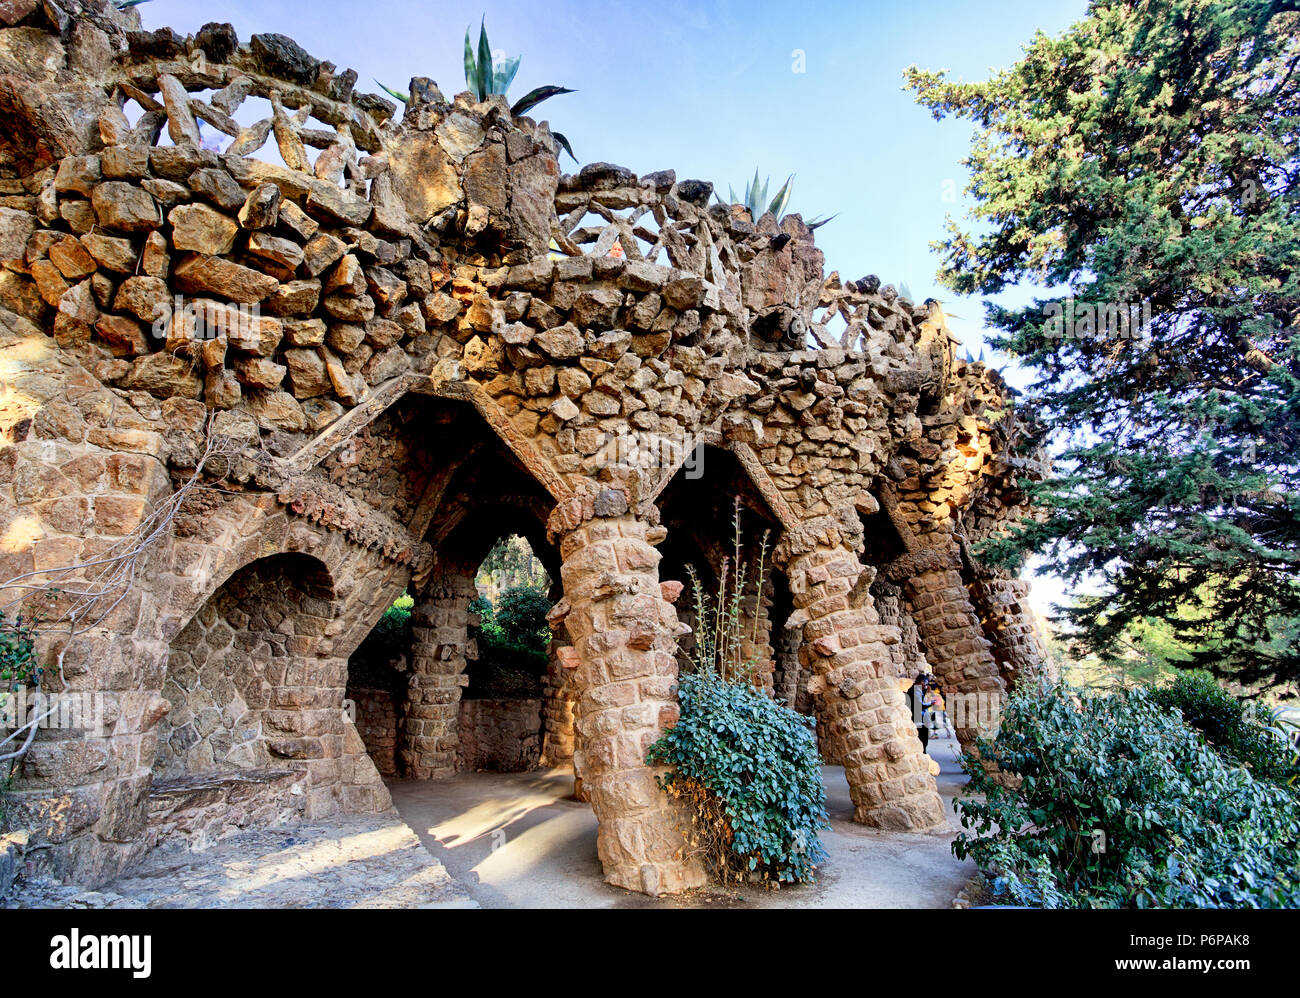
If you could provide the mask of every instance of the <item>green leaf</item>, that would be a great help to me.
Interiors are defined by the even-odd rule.
[[[794,175],[791,174],[772,200],[768,209],[774,216],[779,221],[784,213],[789,200],[791,183]]]
[[[464,44],[464,60],[465,76],[467,88],[474,94],[477,100],[483,100],[483,95],[479,86],[479,77],[471,37],[471,28],[467,26]]]
[[[492,80],[492,59],[491,50],[486,31],[484,18],[481,23],[477,57],[477,76],[479,99],[483,100],[493,92],[491,88]]]
[[[525,114],[534,107],[546,100],[556,95],[577,92],[568,88],[550,85],[534,88],[512,106],[511,111],[512,116],[519,116]]]
[[[409,97],[389,87],[375,79],[374,81],[380,88],[403,104],[409,103]]]
[[[505,58],[499,67],[494,67],[493,86],[495,94],[506,95],[511,84],[517,73],[521,57],[517,56]]]
[[[565,152],[577,163],[578,161],[572,150],[568,138],[562,133],[552,131],[552,136],[563,150]]]

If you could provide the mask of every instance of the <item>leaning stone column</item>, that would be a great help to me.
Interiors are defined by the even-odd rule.
[[[471,576],[458,572],[447,572],[432,581],[412,611],[412,667],[408,682],[408,696],[401,754],[406,778],[429,779],[450,776],[455,770],[458,741],[457,722],[461,693],[461,683],[466,663],[468,608],[476,593]]]
[[[955,543],[922,549],[903,555],[890,566],[890,576],[903,582],[907,599],[929,662],[939,680],[947,706],[948,714],[963,750],[973,751],[975,739],[994,729],[1007,690],[962,578],[960,552]]]
[[[853,509],[843,515],[820,517],[785,535],[777,549],[777,561],[785,561],[792,598],[803,627],[802,661],[810,668],[829,742],[824,755],[844,765],[857,821],[881,828],[924,830],[945,825],[943,805],[894,671],[888,645],[898,640],[897,628],[881,625],[865,586],[856,586],[864,570],[857,553],[861,548],[861,527]]]
[[[1029,584],[1026,580],[979,573],[967,587],[985,635],[992,644],[992,651],[1007,689],[1011,691],[1019,680],[1044,675],[1050,671],[1050,659],[1032,611],[1028,603]]]
[[[577,748],[573,762],[599,822],[598,851],[609,884],[653,895],[676,892],[704,884],[707,878],[699,859],[685,854],[683,833],[689,826],[691,815],[662,791],[655,780],[660,770],[645,763],[648,749],[679,716],[673,689],[677,675],[675,651],[676,613],[661,593],[658,575],[659,554],[651,544],[650,525],[630,512],[624,493],[613,489],[569,499],[554,510],[548,528],[561,553],[563,589],[568,606],[565,625],[578,661],[571,674],[576,696]]]

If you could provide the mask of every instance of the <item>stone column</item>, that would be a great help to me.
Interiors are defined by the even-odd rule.
[[[939,681],[947,706],[947,711],[963,750],[973,750],[975,738],[993,731],[1007,690],[962,577],[960,554],[955,543],[946,546],[926,548],[904,555],[890,566],[891,576],[904,582],[904,590],[927,657]]]
[[[1025,580],[978,573],[968,586],[972,602],[979,615],[982,629],[992,646],[992,652],[1007,690],[1012,690],[1020,679],[1043,675],[1050,667],[1050,660],[1036,621],[1028,602],[1029,583]]]
[[[785,563],[794,605],[803,622],[804,642],[799,655],[812,673],[828,740],[824,755],[837,759],[845,768],[857,821],[877,827],[921,830],[945,825],[944,808],[894,672],[888,645],[898,640],[898,629],[881,625],[866,587],[856,585],[864,570],[856,554],[861,547],[861,528],[853,510],[844,515],[821,517],[784,536],[777,553]]]
[[[455,772],[457,749],[457,722],[468,639],[468,608],[476,593],[471,575],[458,571],[447,571],[432,580],[412,610],[412,659],[401,754],[405,777],[416,779],[446,778]]]
[[[545,767],[572,766],[575,747],[575,689],[571,670],[565,666],[565,654],[571,651],[567,637],[556,634],[553,638],[549,650],[549,659],[543,690],[543,707],[541,765]]]
[[[747,592],[741,599],[741,652],[743,660],[757,662],[755,685],[760,685],[771,695],[775,696],[775,654],[772,635],[772,622],[770,617],[771,585],[769,579],[762,593]]]
[[[558,543],[567,611],[565,625],[578,661],[573,673],[578,741],[574,768],[599,820],[598,851],[609,884],[654,895],[676,892],[705,884],[705,871],[697,858],[684,855],[684,833],[692,816],[657,786],[658,768],[646,764],[647,750],[679,716],[673,687],[678,673],[675,652],[676,613],[661,593],[658,575],[659,554],[650,543],[663,533],[631,513],[622,491],[606,490],[596,495],[584,495],[560,504],[552,514],[548,532]]]

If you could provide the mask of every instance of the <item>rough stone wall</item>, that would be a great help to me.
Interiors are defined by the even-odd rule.
[[[993,373],[954,360],[941,308],[907,302],[875,279],[831,275],[800,216],[751,218],[742,208],[710,205],[711,184],[598,163],[562,177],[547,123],[511,116],[503,99],[445,98],[430,80],[414,79],[400,120],[392,101],[352,90],[356,77],[275,34],[240,41],[228,25],[210,24],[193,36],[139,31],[138,14],[95,0],[0,8],[0,583],[89,581],[79,563],[126,565],[93,625],[40,644],[72,690],[106,695],[108,733],[42,733],[25,762],[15,797],[36,849],[60,875],[95,883],[125,867],[143,850],[154,773],[281,760],[305,776],[305,814],[389,806],[364,742],[342,712],[347,658],[403,588],[418,598],[400,758],[407,775],[426,778],[454,772],[471,587],[450,548],[514,515],[558,544],[564,629],[547,717],[575,705],[574,764],[600,820],[600,854],[611,883],[654,893],[699,883],[699,866],[678,854],[682,818],[656,788],[643,751],[675,717],[677,616],[654,549],[667,533],[656,505],[698,442],[729,454],[779,535],[777,567],[788,578],[802,670],[826,727],[827,752],[844,763],[860,821],[922,829],[944,820],[894,680],[904,622],[879,617],[869,590],[878,568],[904,589],[924,654],[949,687],[1001,690],[1005,684],[962,576],[961,549],[1028,512],[1014,480],[1034,467],[1013,451],[1022,429]],[[333,587],[329,613],[269,603],[259,618],[225,585],[259,560],[295,553],[317,559]],[[909,551],[888,565],[866,564],[859,517],[886,509]],[[224,622],[259,663],[216,676]],[[262,725],[246,760],[238,757],[239,695]],[[737,484],[705,466],[704,482],[725,506]],[[758,653],[770,664],[781,642],[764,627]],[[222,459],[195,472],[210,441],[222,442]],[[166,504],[194,474],[198,483],[176,510]],[[256,158],[272,138],[283,166]],[[1014,612],[999,596],[984,616]],[[177,748],[189,725],[199,740]]]
[[[505,772],[521,772],[533,769],[539,764],[541,747],[542,701],[537,699],[467,699],[460,703],[458,722],[457,767],[462,770],[487,770]]]
[[[357,687],[349,685],[347,691],[348,698],[353,701],[356,711],[356,728],[369,756],[380,775],[387,777],[399,776],[398,758],[400,731],[399,703],[393,691],[383,688]]]
[[[305,731],[300,712],[305,708],[328,708],[334,701],[328,665],[318,671],[291,661],[291,656],[308,654],[334,614],[331,589],[310,559],[283,557],[247,566],[221,587],[172,642],[163,694],[172,707],[158,725],[158,749],[153,771],[158,778],[219,770],[262,768],[299,750],[291,740]]]
[[[304,774],[300,771],[284,769],[259,769],[223,775],[210,774],[156,779],[151,788],[145,837],[149,844],[184,842],[190,849],[201,850],[228,836],[250,827],[273,827],[302,819],[307,802]]]

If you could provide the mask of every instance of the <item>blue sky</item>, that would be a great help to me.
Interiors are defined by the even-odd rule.
[[[773,178],[772,191],[791,173],[795,174],[790,210],[813,216],[839,213],[817,236],[831,269],[850,280],[874,272],[887,283],[906,282],[916,297],[944,300],[953,331],[976,355],[981,347],[982,304],[941,289],[933,276],[940,260],[928,245],[943,234],[945,214],[962,215],[967,174],[961,164],[973,131],[966,121],[937,122],[902,89],[902,71],[911,63],[973,81],[1014,62],[1037,30],[1057,35],[1085,13],[1085,0],[999,0],[997,4],[949,0],[885,3],[678,2],[499,2],[292,2],[288,0],[155,0],[139,8],[145,26],[192,32],[208,21],[230,21],[243,39],[264,30],[289,34],[315,56],[358,70],[358,88],[376,90],[374,78],[402,92],[411,75],[431,76],[448,96],[465,88],[462,61],[464,29],[485,14],[494,51],[523,57],[511,96],[550,82],[579,90],[548,101],[538,112],[568,136],[581,163],[607,160],[643,173],[666,168],[740,191],[755,169]],[[1043,578],[1036,603],[1060,598],[1060,584]],[[1032,289],[1016,289],[1003,300],[1022,301]],[[804,73],[796,72],[796,50],[803,53]],[[1008,370],[1013,384],[1025,380]]]

